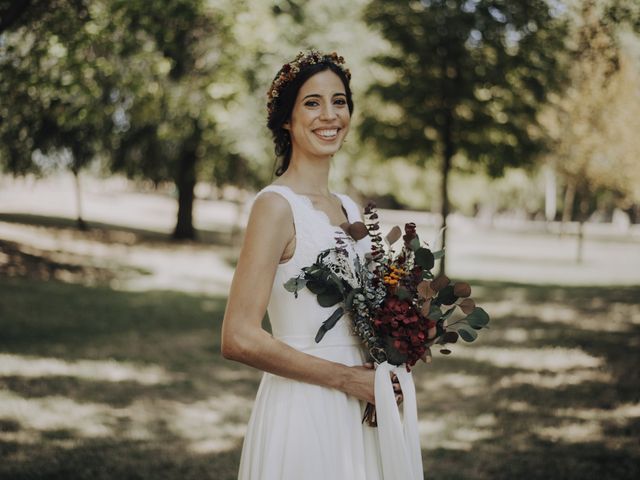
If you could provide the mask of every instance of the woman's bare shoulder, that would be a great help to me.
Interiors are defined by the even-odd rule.
[[[259,192],[253,203],[250,216],[262,220],[268,219],[271,222],[285,221],[292,219],[292,212],[288,200],[282,195],[274,191],[268,190]]]

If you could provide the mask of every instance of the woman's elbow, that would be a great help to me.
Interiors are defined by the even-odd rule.
[[[222,334],[221,347],[221,354],[226,359],[236,361],[243,362],[246,357],[246,354],[248,350],[246,338],[237,333],[233,334],[232,333]]]
[[[240,357],[241,348],[239,346],[237,341],[235,341],[227,335],[222,337],[221,346],[221,354],[225,359],[239,361]]]

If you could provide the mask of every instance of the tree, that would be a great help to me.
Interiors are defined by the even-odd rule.
[[[116,171],[121,171],[132,177],[145,177],[157,182],[174,181],[177,191],[178,203],[177,222],[172,236],[176,239],[195,239],[193,223],[194,190],[203,158],[215,156],[218,162],[224,162],[227,158],[223,139],[217,136],[215,119],[210,112],[210,103],[227,101],[227,94],[212,98],[212,93],[233,74],[224,53],[234,48],[225,21],[226,12],[212,8],[204,0],[172,0],[167,2],[117,1],[110,3],[110,17],[114,25],[122,26],[128,34],[116,45],[121,68],[127,72],[124,80],[113,94],[121,115],[121,124],[113,142],[111,167]]]
[[[224,87],[237,80],[225,55],[233,46],[226,17],[233,3],[222,9],[211,8],[205,0],[173,0],[169,2],[53,0],[49,2],[22,3],[19,8],[0,4],[9,14],[1,25],[5,29],[0,46],[0,63],[2,67],[0,115],[0,163],[13,174],[44,171],[37,159],[63,158],[78,180],[79,171],[96,157],[109,158],[111,167],[132,177],[150,178],[156,182],[173,181],[177,188],[179,205],[174,238],[191,238],[195,235],[192,216],[195,182],[205,159],[215,158],[209,165],[223,166],[217,170],[228,178],[244,171],[223,165],[227,161],[238,161],[238,155],[228,155],[226,140],[216,133],[215,107],[233,97],[235,90],[225,93]],[[84,224],[79,213],[79,224]]]
[[[435,157],[440,159],[442,227],[445,227],[450,208],[448,194],[449,171],[459,159],[483,165],[492,176],[500,175],[506,167],[530,163],[544,150],[544,143],[536,115],[552,90],[560,85],[563,77],[558,58],[565,47],[566,22],[544,0],[492,0],[430,0],[403,2],[373,0],[366,11],[365,20],[380,31],[395,49],[391,54],[375,57],[374,61],[394,73],[393,81],[379,81],[368,92],[381,98],[381,109],[362,123],[361,134],[389,156],[411,157],[420,165]]]
[[[622,45],[622,25],[617,17],[621,8],[628,13],[634,13],[623,1],[607,2],[592,0],[584,0],[572,13],[574,17],[571,31],[572,47],[568,87],[559,95],[552,96],[543,116],[543,123],[553,144],[552,164],[564,179],[565,185],[562,219],[564,223],[576,217],[579,223],[577,261],[582,261],[583,224],[595,207],[596,198],[606,193],[616,199],[614,203],[623,208],[640,202],[640,197],[637,185],[640,181],[640,168],[637,163],[638,141],[637,133],[640,128],[640,94],[637,89],[638,65],[634,63],[628,50],[632,47]],[[626,16],[626,21],[636,28],[640,28],[640,22],[632,20],[640,18],[640,7],[636,7],[635,15]]]
[[[77,203],[77,222],[80,229],[86,228],[82,215],[79,173],[103,148],[105,132],[109,130],[111,107],[108,87],[114,79],[90,60],[98,58],[110,49],[95,29],[87,28],[92,17],[84,3],[60,0],[29,6],[29,2],[18,2],[5,11],[9,14],[3,18],[2,28],[6,29],[0,43],[0,67],[3,73],[0,82],[0,164],[15,175],[31,172],[42,174],[51,169],[56,159],[60,165],[70,169],[75,179]]]

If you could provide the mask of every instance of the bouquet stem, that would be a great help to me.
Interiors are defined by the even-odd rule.
[[[367,403],[362,421],[363,424],[366,420],[368,426],[377,427],[377,422],[376,409],[374,404]]]

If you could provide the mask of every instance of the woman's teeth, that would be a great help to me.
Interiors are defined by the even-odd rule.
[[[338,129],[327,129],[325,130],[316,130],[315,133],[320,136],[324,138],[332,138],[336,136],[338,131]]]

